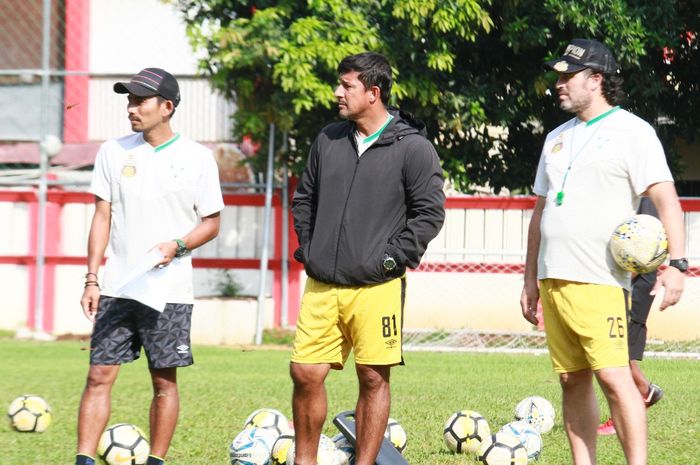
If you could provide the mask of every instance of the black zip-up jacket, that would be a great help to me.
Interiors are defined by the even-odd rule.
[[[300,248],[295,253],[295,258],[305,264],[306,273],[319,281],[341,285],[364,285],[384,282],[402,275],[407,267],[417,268],[429,242],[440,232],[445,216],[442,172],[436,151],[427,139],[423,123],[412,119],[408,114],[391,109],[390,113],[394,116],[377,141],[358,158],[354,123],[347,121],[330,124],[321,131],[311,148],[306,167],[293,197],[292,210]],[[394,258],[398,266],[391,272],[384,271],[383,262],[385,253]]]

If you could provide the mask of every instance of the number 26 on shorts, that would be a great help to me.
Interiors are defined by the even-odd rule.
[[[608,317],[607,320],[610,326],[609,337],[612,338],[620,338],[624,337],[625,322],[624,322],[623,318],[619,317]]]

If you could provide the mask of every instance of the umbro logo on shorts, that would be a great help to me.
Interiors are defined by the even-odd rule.
[[[384,342],[386,343],[387,349],[393,349],[396,345],[398,341],[395,339],[391,339]]]
[[[189,349],[189,346],[183,344],[177,347],[176,348],[178,353],[183,354],[184,354],[188,353]]]

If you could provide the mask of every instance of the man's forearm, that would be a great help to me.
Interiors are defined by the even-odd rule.
[[[181,238],[172,238],[175,239],[182,239],[185,243],[188,250],[193,250],[201,246],[215,238],[218,234],[220,229],[220,212],[216,213],[203,218],[201,222],[190,232]]]
[[[678,198],[673,183],[668,182],[653,185],[648,190],[648,194],[657,209],[660,219],[663,225],[667,236],[669,246],[669,255],[671,259],[685,258],[686,254],[685,243],[684,215]]]

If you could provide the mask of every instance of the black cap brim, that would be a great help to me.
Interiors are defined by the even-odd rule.
[[[559,73],[575,73],[587,68],[587,66],[579,64],[575,64],[570,62],[564,58],[560,58],[543,63],[547,69],[555,71]]]
[[[114,84],[113,88],[114,92],[121,94],[125,94],[129,93],[139,97],[149,97],[159,95],[158,92],[136,83],[130,82],[119,82]]]

